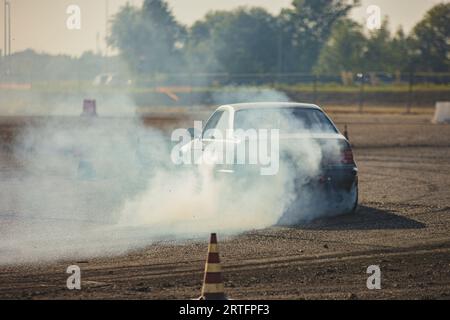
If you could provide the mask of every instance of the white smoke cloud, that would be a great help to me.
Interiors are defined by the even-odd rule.
[[[213,94],[213,101],[218,105],[240,103],[263,102],[289,102],[290,100],[288,96],[284,93],[271,88],[251,87],[243,87],[230,86],[222,88],[218,91]]]
[[[296,199],[299,189],[305,198],[310,198],[306,186],[311,179],[319,174],[322,149],[316,141],[309,139],[298,140],[295,145],[285,143],[279,173],[274,177],[246,176],[238,180],[224,175],[218,180],[213,166],[190,168],[176,167],[171,163],[169,137],[154,129],[144,127],[138,119],[102,118],[89,119],[70,117],[65,119],[51,118],[40,124],[28,127],[16,141],[15,156],[22,167],[2,176],[3,183],[9,187],[0,193],[1,211],[11,213],[1,218],[4,222],[0,228],[0,264],[77,258],[118,254],[147,245],[159,239],[183,240],[202,236],[212,232],[235,234],[243,231],[268,227],[279,222],[283,214]],[[253,96],[241,90],[238,98],[222,95],[218,100],[239,101],[278,100],[282,95],[266,92]],[[296,208],[295,214],[284,219],[283,223],[293,223],[314,218],[318,213]]]

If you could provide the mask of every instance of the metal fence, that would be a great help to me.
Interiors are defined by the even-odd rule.
[[[243,102],[270,98],[269,92],[277,92],[285,95],[287,99],[329,105],[348,105],[357,106],[361,112],[367,106],[382,105],[389,106],[393,105],[405,107],[408,113],[412,107],[433,106],[436,101],[450,100],[450,73],[397,73],[377,72],[357,73],[343,72],[339,74],[288,73],[256,74],[236,74],[214,73],[206,74],[194,73],[160,74],[151,76],[131,77],[123,74],[111,73],[100,74],[93,78],[80,78],[77,74],[65,75],[59,80],[46,80],[44,74],[41,79],[32,79],[26,74],[7,73],[0,69],[0,103],[5,104],[11,99],[20,99],[28,95],[28,100],[45,98],[57,101],[71,96],[77,99],[81,96],[95,98],[99,96],[126,94],[130,96],[138,106],[181,106],[212,105],[227,102]],[[274,94],[274,99],[281,97]]]

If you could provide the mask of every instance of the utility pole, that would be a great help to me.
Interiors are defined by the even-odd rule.
[[[4,55],[5,57],[11,55],[11,4],[9,0],[4,0]]]
[[[10,11],[9,7],[10,5],[8,0],[4,0],[4,55],[5,57],[9,55],[10,41],[9,37],[10,35]]]
[[[11,54],[11,21],[11,2],[8,1],[8,41],[9,39],[8,47],[8,56],[12,55]]]
[[[101,55],[100,40],[100,33],[99,30],[96,34],[96,53],[97,55]]]
[[[4,0],[4,50],[3,57],[4,55],[5,73],[6,75],[10,74],[10,72],[9,59],[8,59],[11,54],[11,4],[9,0]]]
[[[359,103],[359,112],[361,113],[363,112],[364,100],[364,85],[365,77],[364,73],[360,73],[357,75],[361,82],[360,83]]]
[[[411,109],[413,101],[413,94],[414,78],[414,74],[412,70],[409,75],[409,82],[408,99],[407,103],[406,112],[408,115],[411,111]]]
[[[105,44],[105,56],[108,56],[108,44],[107,42],[109,22],[109,0],[105,0],[105,40],[104,38]]]
[[[277,58],[277,69],[276,82],[280,83],[281,81],[282,83],[281,76],[281,75],[283,71],[283,33],[281,29],[281,27],[279,27],[278,35],[278,39]]]
[[[4,50],[3,54],[6,58],[7,50],[7,4],[6,0],[4,0]]]

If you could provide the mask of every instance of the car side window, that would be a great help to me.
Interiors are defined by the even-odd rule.
[[[337,133],[336,129],[330,121],[325,115],[322,111],[318,111],[316,110],[313,112],[309,112],[309,116],[310,118],[309,120],[311,129],[315,131],[324,132],[330,132]]]
[[[211,138],[207,136],[204,135],[206,134],[210,134],[210,132],[207,132],[211,130],[211,129],[215,129],[219,121],[224,113],[224,111],[216,111],[211,117],[206,124],[203,130],[202,137],[205,138]]]
[[[216,128],[219,132],[220,131],[222,138],[225,139],[226,137],[226,130],[229,129],[229,111],[224,111],[219,121],[216,126]]]

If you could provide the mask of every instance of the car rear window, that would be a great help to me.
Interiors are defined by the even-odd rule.
[[[316,109],[296,108],[269,108],[267,109],[248,109],[240,110],[235,113],[235,117],[234,128],[243,130],[254,129],[278,129],[282,132],[289,133],[305,132],[326,133],[337,133],[336,129],[326,115],[321,111]]]

